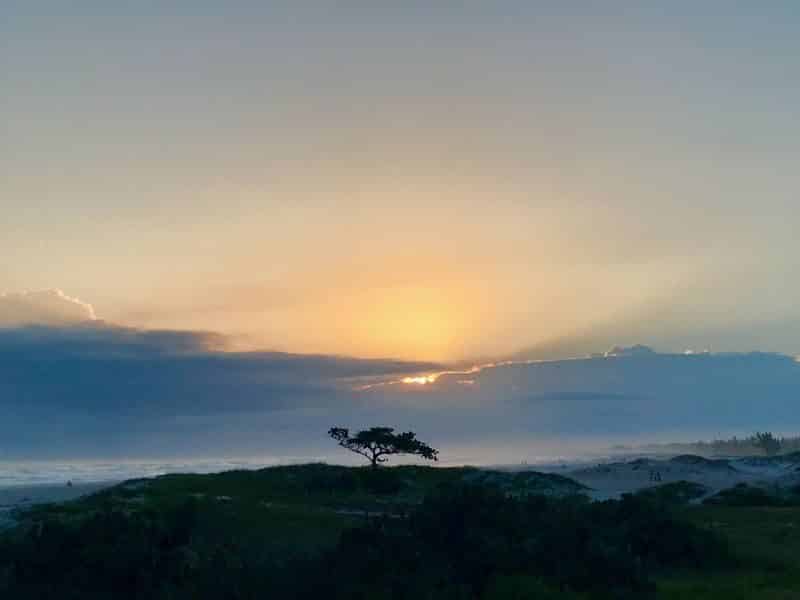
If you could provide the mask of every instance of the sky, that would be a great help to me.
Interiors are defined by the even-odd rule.
[[[450,363],[473,362],[486,357],[563,358],[641,341],[663,350],[706,349],[800,353],[800,288],[796,239],[800,144],[800,11],[794,2],[440,2],[154,2],[10,2],[0,5],[0,294],[52,289],[92,307],[92,316],[122,328],[219,333],[232,348]],[[30,324],[17,304],[13,323]]]
[[[38,325],[0,327],[0,486],[6,485],[7,465],[33,461],[29,473],[42,474],[41,461],[101,461],[105,466],[138,459],[154,466],[176,460],[247,458],[258,464],[298,461],[349,462],[360,460],[333,444],[325,432],[334,425],[358,430],[378,424],[413,431],[440,450],[443,464],[533,464],[609,456],[612,445],[636,445],[749,435],[758,430],[774,431],[778,435],[797,435],[800,424],[797,399],[800,394],[800,363],[795,357],[769,353],[661,353],[645,346],[616,347],[603,354],[577,359],[538,361],[513,360],[462,367],[426,362],[256,351],[234,352],[218,348],[226,336],[205,332],[131,328],[92,318],[92,306],[53,291],[0,297],[0,314],[38,320]]]

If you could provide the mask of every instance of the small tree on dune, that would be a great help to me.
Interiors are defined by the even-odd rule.
[[[394,433],[394,428],[382,427],[374,427],[358,432],[351,436],[347,428],[334,427],[330,429],[328,433],[339,445],[368,459],[372,468],[376,468],[381,464],[386,462],[389,455],[406,454],[416,455],[429,460],[438,461],[438,451],[425,443],[416,439],[416,434],[412,432]]]

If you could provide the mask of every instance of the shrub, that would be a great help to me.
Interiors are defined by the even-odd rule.
[[[458,600],[481,598],[550,598],[597,592],[619,598],[644,598],[654,590],[649,577],[656,570],[675,567],[708,568],[726,563],[727,547],[715,536],[675,517],[669,508],[648,497],[627,495],[620,500],[592,503],[580,497],[558,500],[541,496],[512,497],[499,489],[484,485],[453,485],[440,487],[405,519],[382,517],[343,533],[336,547],[317,555],[295,558],[265,552],[266,540],[230,538],[224,526],[210,527],[205,521],[219,516],[206,510],[200,520],[194,500],[170,509],[132,512],[101,505],[84,518],[50,518],[0,540],[0,597],[26,600],[34,598],[152,600],[188,600],[282,598],[377,599],[408,600],[420,598]],[[313,485],[337,480],[336,470],[320,468]],[[397,481],[380,479],[369,484],[377,487],[395,485]]]
[[[727,547],[715,536],[677,518],[647,499],[627,496],[620,500],[593,504],[579,499],[553,500],[539,496],[516,499],[484,486],[451,486],[427,498],[407,521],[378,520],[344,535],[338,547],[324,558],[324,567],[318,578],[321,589],[337,589],[334,598],[369,597],[418,598],[420,590],[433,590],[439,593],[457,594],[456,590],[467,590],[470,598],[497,592],[496,587],[507,577],[540,582],[542,589],[589,591],[613,591],[640,597],[653,591],[648,574],[656,569],[675,567],[706,568],[727,562]]]
[[[707,487],[699,483],[684,481],[677,481],[643,489],[636,493],[637,496],[668,505],[683,505],[700,498],[710,491]]]
[[[715,495],[703,501],[704,504],[745,507],[762,506],[781,506],[786,504],[786,501],[780,497],[772,494],[761,488],[749,485],[745,483],[740,483],[733,487],[719,492]]]
[[[360,470],[361,482],[365,489],[371,493],[379,495],[390,495],[398,493],[403,489],[404,485],[403,479],[398,472],[385,469],[365,469]]]

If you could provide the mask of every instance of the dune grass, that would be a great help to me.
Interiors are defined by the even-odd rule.
[[[78,501],[34,507],[26,512],[25,520],[30,522],[55,518],[67,521],[86,517],[94,512],[112,509],[121,509],[131,513],[147,512],[162,513],[177,509],[188,500],[192,500],[201,517],[198,522],[218,530],[211,533],[218,539],[227,536],[241,540],[251,539],[281,551],[293,550],[312,551],[335,544],[341,532],[371,516],[404,514],[438,486],[465,481],[474,481],[499,485],[514,495],[532,491],[580,492],[583,486],[557,475],[484,471],[468,467],[438,468],[422,466],[401,466],[377,470],[321,464],[272,467],[255,471],[238,470],[215,474],[174,474],[123,483]]]
[[[738,560],[737,569],[714,573],[675,573],[658,580],[659,597],[671,600],[695,599],[700,600],[784,600],[800,598],[800,507],[746,507],[700,506],[685,510],[686,516],[697,525],[715,531],[729,541],[733,552]]]
[[[77,501],[36,507],[25,512],[24,521],[29,525],[53,519],[66,523],[77,522],[112,509],[130,514],[163,515],[178,510],[189,501],[197,512],[198,536],[221,543],[229,539],[244,547],[258,547],[260,552],[309,555],[335,547],[342,533],[365,523],[367,516],[399,517],[414,509],[422,500],[441,485],[462,482],[499,487],[511,496],[545,492],[554,495],[580,494],[583,486],[556,475],[486,471],[470,468],[439,468],[408,466],[381,469],[377,474],[369,469],[314,464],[271,468],[255,471],[235,471],[210,475],[171,475],[127,482]],[[736,565],[705,572],[699,570],[663,572],[656,575],[656,598],[712,600],[800,598],[800,507],[680,505],[703,492],[690,484],[671,484],[645,494],[650,500],[676,505],[681,517],[728,540]],[[494,597],[524,597],[540,583],[511,577],[497,582]],[[537,590],[538,597],[550,597]]]

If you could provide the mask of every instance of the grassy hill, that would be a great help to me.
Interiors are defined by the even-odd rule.
[[[74,502],[36,507],[20,515],[21,525],[0,537],[0,590],[6,598],[108,598],[159,598],[175,600],[186,598],[315,598],[315,583],[338,587],[332,598],[700,598],[792,598],[800,586],[800,507],[767,505],[754,495],[755,505],[685,504],[702,492],[692,484],[671,484],[618,501],[590,503],[583,494],[587,488],[563,476],[540,473],[406,466],[376,470],[315,464],[205,475],[173,475],[129,481]]]
[[[701,528],[714,532],[728,542],[737,561],[735,566],[727,569],[699,573],[677,572],[658,579],[659,597],[672,600],[788,600],[800,597],[800,507],[738,506],[702,505],[685,511],[686,518]]]
[[[131,480],[75,502],[38,506],[19,515],[25,527],[51,519],[67,523],[85,520],[95,514],[118,510],[126,514],[167,514],[180,508],[190,500],[198,514],[200,523],[222,529],[240,540],[250,538],[264,540],[266,546],[294,551],[333,545],[342,531],[376,516],[401,517],[422,501],[426,495],[442,485],[464,483],[496,486],[512,495],[536,493],[559,497],[582,493],[586,488],[580,484],[560,475],[531,472],[512,473],[471,468],[438,468],[419,466],[401,466],[376,470],[320,464],[273,467],[253,471],[238,470],[215,474],[176,474],[147,479]]]

